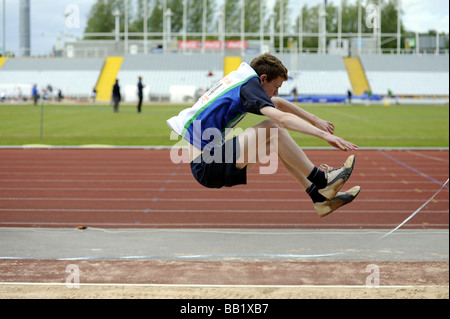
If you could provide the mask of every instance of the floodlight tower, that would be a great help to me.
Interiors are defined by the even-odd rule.
[[[280,53],[284,53],[284,0],[280,0],[280,6],[279,10],[280,10],[279,14],[280,20],[279,24],[280,32],[280,36],[279,49]]]
[[[221,47],[222,53],[224,52],[225,48],[225,13],[222,11],[221,10],[218,14],[218,24],[219,36],[219,40],[221,43]]]
[[[166,25],[167,34],[166,36],[167,38],[165,42],[164,40],[165,44],[164,51],[166,52],[170,52],[171,50],[171,19],[173,15],[173,13],[169,7],[165,13],[165,14],[167,26]]]
[[[183,53],[186,53],[187,31],[187,24],[188,4],[188,0],[184,0],[183,5]]]
[[[5,40],[6,34],[6,9],[5,0],[3,0],[3,17],[2,22],[3,20],[2,33],[2,41],[3,41],[2,45],[3,55],[1,56],[5,57],[6,55],[6,38]]]
[[[144,53],[147,54],[148,48],[147,50],[148,30],[148,1],[146,0],[144,2],[144,21],[143,25],[144,31],[143,29],[144,34],[144,38],[143,42],[144,48]]]
[[[275,52],[275,22],[276,14],[272,12],[270,15],[270,47],[273,52]]]
[[[19,49],[19,56],[31,56],[31,39],[30,16],[30,0],[20,0],[19,19],[19,32],[20,36]]]
[[[207,33],[207,0],[203,0],[202,20],[202,45],[201,52],[205,54],[206,31]]]
[[[113,13],[114,18],[115,16],[115,41],[118,42],[119,42],[120,38],[120,15],[121,15],[118,9],[116,9]]]
[[[319,48],[318,53],[321,54],[326,54],[326,31],[327,33],[326,26],[326,20],[327,14],[326,12],[327,0],[324,0],[320,7],[319,18]]]
[[[245,0],[241,0],[241,30],[240,34],[241,48],[241,56],[244,56],[245,54],[245,48],[244,44],[245,38]]]

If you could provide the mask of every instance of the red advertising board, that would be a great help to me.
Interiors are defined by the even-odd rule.
[[[226,41],[226,49],[232,50],[235,49],[235,50],[246,49],[247,47],[247,41],[233,40],[230,40]]]
[[[222,43],[221,41],[213,40],[206,40],[204,44],[204,48],[210,50],[218,50],[222,49]]]
[[[193,40],[190,40],[186,41],[179,41],[178,47],[181,49],[199,49],[200,47],[200,41]]]
[[[179,49],[196,50],[202,48],[202,42],[197,40],[189,40],[185,41],[179,41],[178,45]],[[226,49],[231,50],[236,50],[247,49],[248,45],[247,41],[233,40],[228,40],[225,45]],[[214,40],[208,40],[203,43],[204,49],[209,50],[219,50],[223,48],[223,44],[222,41]]]

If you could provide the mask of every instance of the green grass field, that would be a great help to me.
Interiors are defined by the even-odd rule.
[[[86,145],[145,146],[171,146],[177,142],[170,139],[170,130],[166,124],[167,119],[177,114],[187,106],[171,105],[145,105],[143,114],[137,114],[135,105],[121,105],[119,113],[114,114],[111,106],[103,105],[45,105],[43,115],[43,135],[41,140],[41,107],[29,105],[0,105],[0,145],[18,145],[39,144],[69,146]],[[328,105],[305,105],[304,109],[334,123],[336,127],[336,134],[362,147],[449,147],[449,106],[433,105],[383,106],[379,105],[363,106]],[[319,139],[293,132],[292,135],[299,145],[307,147],[325,147],[330,146]],[[265,118],[249,114],[238,126],[244,129],[257,123]]]

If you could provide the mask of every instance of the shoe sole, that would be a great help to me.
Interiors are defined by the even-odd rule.
[[[318,203],[314,204],[317,214],[322,218],[326,217],[335,211],[339,208],[348,204],[352,202],[359,194],[361,190],[361,186],[356,186],[346,192],[338,193],[337,196],[332,199],[322,203]]]
[[[338,193],[345,183],[350,177],[353,171],[355,164],[356,159],[354,155],[351,155],[344,164],[344,170],[335,177],[334,180],[329,183],[326,188],[319,190],[319,193],[327,199],[332,200]]]

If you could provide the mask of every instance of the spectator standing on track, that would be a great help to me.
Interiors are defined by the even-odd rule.
[[[113,87],[112,100],[113,98],[114,107],[114,111],[115,113],[119,112],[119,106],[121,99],[121,95],[120,90],[119,81],[117,78],[116,81]]]
[[[349,105],[352,105],[352,95],[353,95],[351,90],[349,88],[347,92],[347,97]]]
[[[334,135],[334,125],[281,98],[275,97],[284,81],[288,81],[288,71],[279,59],[267,53],[254,59],[250,65],[242,63],[238,70],[229,74],[204,94],[194,106],[183,111],[167,121],[168,125],[180,136],[189,142],[191,169],[194,178],[202,185],[208,188],[219,188],[247,184],[247,171],[264,160],[268,152],[275,151],[288,171],[312,199],[315,210],[320,217],[325,217],[340,207],[353,201],[360,192],[360,187],[356,186],[346,192],[339,192],[352,173],[355,161],[353,155],[338,169],[324,171],[314,166],[303,151],[291,137],[288,130],[295,131],[323,139],[332,146],[343,151],[356,150],[357,146],[341,138]],[[265,116],[270,118],[225,142],[225,135],[248,113]]]
[[[91,93],[91,98],[93,103],[96,103],[96,99],[97,93],[96,88],[94,87]]]
[[[34,102],[34,105],[37,105],[39,100],[39,95],[38,91],[37,84],[34,84],[32,88],[32,98]]]
[[[140,75],[138,78],[137,90],[138,88],[138,113],[140,113],[142,112],[143,94],[143,90],[145,87],[142,83],[142,78]]]
[[[50,83],[49,85],[48,83],[46,90],[47,98],[51,97],[52,100],[52,102],[54,97],[53,92],[53,88]]]
[[[294,87],[292,91],[293,99],[294,104],[296,102],[298,102],[298,92],[297,87]]]
[[[58,102],[62,102],[60,101],[64,99],[64,97],[61,89],[59,88],[57,91],[57,98]]]

